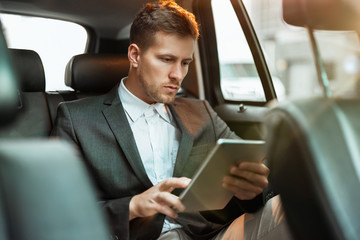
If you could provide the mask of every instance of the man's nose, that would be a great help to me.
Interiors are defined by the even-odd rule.
[[[174,64],[169,75],[169,77],[173,79],[178,80],[178,81],[183,79],[186,73],[183,68],[181,64],[181,63],[179,64]]]

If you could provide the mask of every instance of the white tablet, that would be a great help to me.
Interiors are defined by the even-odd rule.
[[[219,139],[216,144],[216,146],[212,149],[203,163],[193,177],[188,187],[181,193],[179,197],[186,208],[186,212],[222,209],[225,207],[234,194],[222,187],[222,183],[223,177],[230,174],[230,167],[239,163],[242,161],[259,162],[265,157],[265,141],[249,140]]]

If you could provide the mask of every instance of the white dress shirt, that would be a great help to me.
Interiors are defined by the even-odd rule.
[[[178,150],[181,134],[167,106],[163,103],[149,104],[141,100],[134,95],[126,88],[124,83],[127,78],[121,80],[118,92],[121,101],[134,136],[137,147],[146,172],[149,178],[154,185],[168,178],[172,177]],[[167,217],[165,220],[163,227],[162,232],[181,227],[180,225],[172,223],[174,220]]]

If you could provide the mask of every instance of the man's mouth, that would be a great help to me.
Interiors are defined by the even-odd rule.
[[[166,89],[171,92],[177,92],[179,90],[179,86],[167,85],[169,86],[165,86]]]

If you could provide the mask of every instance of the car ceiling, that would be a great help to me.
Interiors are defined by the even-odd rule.
[[[117,38],[119,39],[128,37],[128,31],[123,32],[120,30],[127,29],[131,23],[135,14],[147,0],[12,0],[10,1],[0,0],[0,12],[14,13],[54,18],[64,20],[75,22],[92,28],[100,38]]]

